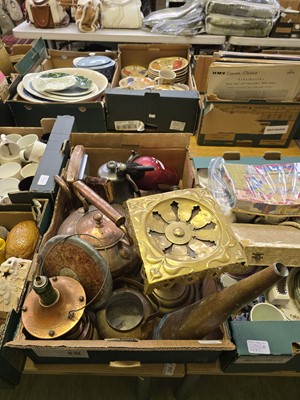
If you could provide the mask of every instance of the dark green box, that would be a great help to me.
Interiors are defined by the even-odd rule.
[[[199,92],[194,90],[186,91],[172,91],[166,90],[160,91],[107,89],[105,96],[107,111],[107,128],[111,131],[124,131],[128,130],[137,131],[140,123],[143,127],[142,130],[160,132],[186,132],[195,133],[197,124],[199,111]]]
[[[265,372],[280,371],[300,371],[300,321],[230,321],[229,324],[232,336],[232,340],[236,346],[236,350],[228,352],[223,352],[220,357],[221,368],[226,372],[231,373]]]

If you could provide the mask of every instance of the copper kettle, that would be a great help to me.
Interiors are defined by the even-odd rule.
[[[119,205],[118,210],[114,208],[83,182],[77,179],[76,173],[79,169],[78,162],[81,156],[84,152],[84,146],[76,146],[73,151],[68,167],[65,180],[57,176],[55,178],[56,182],[61,186],[62,190],[66,191],[70,200],[76,196],[82,201],[83,206],[71,212],[69,216],[65,219],[59,228],[57,234],[60,235],[78,235],[84,240],[90,243],[97,249],[108,264],[113,277],[119,276],[125,272],[133,270],[136,266],[140,264],[140,259],[130,237],[129,237],[125,223],[125,216],[120,213],[121,208]]]

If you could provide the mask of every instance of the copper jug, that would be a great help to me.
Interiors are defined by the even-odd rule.
[[[122,338],[126,337],[135,338],[143,340],[148,339],[152,336],[155,320],[157,313],[154,309],[153,304],[145,295],[138,290],[128,287],[124,287],[114,291],[105,309],[97,312],[96,317],[96,326],[99,337],[103,339],[108,338]]]

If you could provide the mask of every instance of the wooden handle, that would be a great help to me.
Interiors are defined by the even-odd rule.
[[[103,199],[84,183],[81,181],[77,181],[73,183],[73,188],[77,191],[86,199],[92,204],[96,207],[104,214],[115,223],[118,228],[125,223],[125,216],[123,216],[117,211],[108,203]]]
[[[72,184],[76,181],[78,180],[81,162],[85,153],[85,147],[82,145],[76,145],[71,154],[67,170],[67,174],[66,179],[67,183]]]

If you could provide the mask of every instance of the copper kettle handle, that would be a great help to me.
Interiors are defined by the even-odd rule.
[[[86,184],[81,181],[77,180],[71,186],[82,195],[86,199],[92,204],[96,207],[105,215],[115,223],[118,228],[125,224],[125,216],[122,215],[90,188]]]

